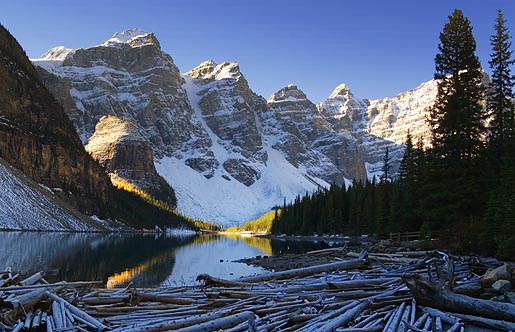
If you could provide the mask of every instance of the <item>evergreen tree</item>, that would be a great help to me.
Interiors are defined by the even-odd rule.
[[[502,11],[498,9],[498,14],[495,27],[495,34],[490,38],[493,51],[489,63],[492,70],[492,81],[487,94],[487,108],[492,119],[490,123],[490,139],[491,147],[493,151],[494,163],[499,164],[502,158],[502,153],[503,143],[507,140],[514,137],[515,130],[514,105],[513,100],[514,96],[513,92],[513,88],[515,84],[515,77],[511,73],[510,66],[515,63],[515,59],[512,58],[511,42],[508,28],[506,26]]]
[[[473,238],[478,232],[472,230],[480,224],[480,216],[485,206],[485,201],[482,164],[480,156],[484,153],[484,137],[486,133],[485,121],[486,117],[483,107],[484,90],[481,84],[483,74],[480,65],[479,60],[475,54],[476,46],[470,22],[458,8],[451,15],[440,36],[440,42],[435,60],[435,77],[438,81],[438,91],[435,103],[430,110],[428,121],[432,135],[432,148],[426,155],[422,202],[426,229],[430,231],[442,231],[451,227],[454,231],[442,232],[443,236],[459,233],[460,239],[447,239],[464,243],[475,243]]]
[[[385,153],[383,159],[383,165],[381,169],[382,173],[381,174],[380,181],[381,183],[386,182],[391,180],[390,171],[391,167],[390,162],[389,151],[389,147],[387,146],[385,150]]]
[[[390,219],[391,223],[390,231],[394,232],[405,231],[418,231],[421,225],[417,222],[415,213],[417,200],[416,191],[417,163],[416,158],[417,154],[414,147],[411,135],[408,130],[405,146],[406,146],[399,170],[399,174],[397,182],[393,184],[392,188],[393,194]]]
[[[511,46],[509,31],[505,26],[505,22],[502,13],[499,9],[495,27],[495,33],[491,38],[493,52],[489,61],[492,71],[492,81],[487,96],[487,107],[492,119],[490,123],[490,139],[489,143],[492,169],[495,171],[490,184],[494,188],[489,196],[488,207],[485,214],[485,219],[481,242],[490,255],[495,251],[497,256],[504,258],[511,258],[515,252],[515,240],[513,236],[515,229],[514,217],[515,213],[515,122],[514,118],[513,89],[515,82],[515,77],[511,75],[510,67],[515,63]]]
[[[399,170],[399,174],[398,179],[401,181],[406,181],[410,177],[413,170],[413,164],[414,158],[413,153],[414,147],[411,135],[409,131],[408,131],[405,144],[405,150],[401,162]]]
[[[482,136],[486,131],[484,123],[485,116],[482,104],[484,92],[481,85],[482,73],[479,60],[475,54],[476,43],[472,33],[470,22],[463,14],[461,10],[456,9],[450,17],[440,36],[439,52],[435,59],[435,77],[438,81],[438,92],[435,104],[430,110],[429,119],[432,135],[432,144],[437,156],[446,160],[448,165],[452,165],[458,161],[471,159],[479,154],[483,145]]]

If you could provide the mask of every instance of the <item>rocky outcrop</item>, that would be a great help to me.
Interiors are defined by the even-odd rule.
[[[166,202],[174,208],[176,204],[175,193],[169,185],[157,172],[154,165],[153,151],[150,145],[141,135],[137,127],[129,121],[123,120],[111,115],[101,117],[97,125],[94,133],[90,138],[85,148],[88,153],[104,167],[109,174],[113,183],[124,181],[142,190],[152,194],[158,199]]]
[[[268,101],[268,110],[260,115],[264,133],[273,148],[283,152],[288,160],[296,167],[303,167],[313,177],[322,179],[328,183],[344,184],[344,178],[364,178],[364,165],[360,158],[354,158],[359,152],[352,136],[347,131],[335,131],[327,120],[318,111],[316,107],[296,85],[289,85],[273,94]]]
[[[116,34],[102,45],[84,49],[79,49],[69,53],[59,65],[45,66],[45,60],[35,59],[36,64],[42,63],[42,69],[48,71],[63,82],[59,83],[48,74],[42,74],[44,83],[63,105],[67,105],[66,109],[84,143],[94,133],[97,122],[103,115],[114,115],[121,119],[137,124],[143,137],[148,140],[158,158],[181,150],[200,155],[207,153],[206,146],[210,146],[210,140],[198,124],[191,120],[193,112],[183,87],[184,81],[172,58],[161,50],[159,43],[153,34],[148,34],[136,29],[132,29]],[[63,87],[71,93],[62,92]]]
[[[350,130],[357,141],[362,153],[361,158],[366,163],[368,177],[380,176],[385,151],[388,147],[392,165],[392,172],[397,172],[404,150],[403,144],[409,131],[415,142],[419,140],[428,141],[429,131],[425,118],[428,110],[435,100],[437,91],[437,82],[433,80],[422,84],[416,88],[400,94],[394,97],[375,100],[357,99],[352,93],[349,87],[344,84],[337,87],[326,100],[317,105],[319,111],[328,121],[334,130],[339,132]]]
[[[59,188],[60,197],[88,215],[102,214],[103,207],[110,201],[110,183],[102,168],[86,153],[67,115],[41,83],[35,70],[21,48],[7,30],[0,26],[0,78],[2,82],[0,90],[0,156],[35,181],[51,188]]]
[[[237,63],[230,63],[226,62],[218,65],[211,61],[207,61],[187,73],[192,79],[193,96],[192,101],[193,107],[201,110],[198,115],[207,126],[205,130],[218,138],[216,143],[227,157],[218,156],[226,172],[236,180],[248,186],[252,185],[260,176],[262,166],[267,159],[267,153],[263,146],[261,136],[256,123],[256,115],[266,109],[266,103],[264,99],[253,92],[241,72]],[[207,178],[212,177],[217,164],[213,164],[212,173],[205,174]]]
[[[119,156],[132,150],[144,153],[141,157],[134,155],[133,160],[140,159],[151,162],[151,151],[156,159],[168,156],[184,157],[184,162],[200,172],[211,173],[216,162],[210,149],[211,140],[198,122],[194,121],[193,110],[190,105],[186,91],[182,87],[185,81],[169,55],[161,51],[160,44],[153,34],[149,34],[136,29],[132,29],[116,34],[100,46],[72,51],[53,59],[52,65],[48,65],[50,54],[46,54],[40,59],[35,60],[35,64],[41,64],[39,71],[44,83],[65,108],[84,144],[86,144],[95,131],[98,122],[104,115],[112,115],[135,124],[142,138],[147,141],[151,150],[139,150],[143,145],[122,147],[127,141],[111,142],[116,148],[118,157],[108,163],[110,173],[120,175],[145,191],[154,193],[171,203],[175,200],[171,187],[152,171],[146,175],[138,169],[131,171],[130,167],[142,165],[123,165]],[[144,179],[136,180],[138,175],[143,175]]]

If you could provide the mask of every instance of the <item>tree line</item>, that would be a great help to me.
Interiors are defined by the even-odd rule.
[[[430,130],[430,143],[415,142],[408,132],[404,154],[398,174],[392,176],[387,148],[383,161],[382,176],[378,179],[355,181],[351,187],[337,186],[295,199],[293,203],[282,207],[282,213],[274,219],[272,231],[276,233],[303,234],[343,233],[353,235],[366,233],[385,238],[388,232],[420,231],[429,235],[436,234],[452,248],[461,251],[470,251],[512,258],[515,251],[515,102],[513,91],[515,80],[510,68],[515,62],[511,48],[511,37],[501,10],[497,14],[494,33],[490,38],[492,51],[489,63],[492,73],[490,80],[485,80],[485,74],[475,53],[476,45],[470,21],[456,8],[440,35],[440,41],[435,59],[435,78],[438,83],[437,97],[433,106],[428,110],[427,123]]]

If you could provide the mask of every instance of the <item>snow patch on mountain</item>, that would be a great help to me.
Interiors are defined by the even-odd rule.
[[[232,225],[244,221],[254,219],[275,206],[280,205],[285,200],[290,203],[298,194],[310,193],[318,189],[320,184],[327,188],[330,185],[316,178],[316,182],[308,178],[305,173],[291,165],[280,152],[269,147],[267,165],[263,170],[261,176],[255,183],[248,187],[230,177],[215,176],[209,179],[184,164],[184,162],[174,157],[167,157],[156,161],[156,168],[159,174],[169,182],[175,190],[178,202],[177,208],[180,212],[192,217],[219,223],[223,225]]]
[[[61,66],[64,61],[68,55],[73,54],[74,50],[67,48],[63,46],[59,46],[50,49],[39,57],[40,58],[31,59],[32,62],[45,69],[51,72],[53,68]]]

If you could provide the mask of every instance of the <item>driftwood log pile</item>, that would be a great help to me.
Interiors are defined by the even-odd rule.
[[[383,254],[345,253],[347,257],[325,264],[231,280],[218,279],[208,275],[198,275],[198,286],[146,289],[128,287],[121,289],[98,288],[98,282],[64,282],[49,284],[41,271],[23,280],[11,271],[0,272],[0,331],[114,331],[118,332],[169,331],[193,332],[204,331],[339,331],[343,332],[400,331],[404,332],[437,331],[515,331],[515,307],[511,284],[513,268],[493,260],[482,260],[472,257],[452,257],[441,251]]]

